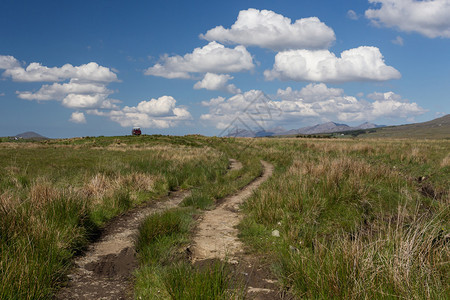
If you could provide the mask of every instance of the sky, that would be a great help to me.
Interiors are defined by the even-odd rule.
[[[188,134],[221,135],[235,128],[258,130],[281,126],[287,130],[330,121],[352,125],[368,122],[385,125],[393,125],[426,121],[448,114],[450,109],[450,0],[352,0],[346,1],[324,0],[280,0],[178,1],[173,0],[133,1],[108,0],[48,1],[1,0],[0,5],[0,136],[11,136],[29,130],[51,138],[128,135],[134,126],[139,126],[145,134],[183,135]]]

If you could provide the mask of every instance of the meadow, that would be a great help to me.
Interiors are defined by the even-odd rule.
[[[338,299],[380,298],[385,299],[445,299],[450,292],[449,264],[450,140],[375,139],[371,140],[348,139],[266,138],[257,139],[233,138],[142,136],[138,137],[99,137],[33,142],[0,142],[0,253],[1,299],[48,299],[63,284],[74,255],[81,253],[98,234],[103,226],[125,211],[149,201],[156,201],[172,190],[189,189],[193,193],[176,209],[150,216],[142,223],[136,245],[140,266],[135,273],[134,293],[136,298],[177,299],[214,299],[245,298],[243,284],[226,262],[218,262],[205,268],[192,267],[182,251],[189,243],[198,217],[204,209],[213,209],[216,201],[244,186],[261,173],[260,159],[270,162],[276,167],[273,176],[259,188],[243,207],[244,219],[239,226],[240,237],[249,253],[269,263],[279,282],[279,289],[293,298]],[[244,164],[241,170],[227,172],[229,158],[235,158]],[[280,232],[280,237],[271,234],[274,229]]]

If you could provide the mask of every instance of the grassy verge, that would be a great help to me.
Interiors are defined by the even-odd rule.
[[[106,138],[68,140],[33,143],[0,143],[0,275],[1,279],[0,292],[0,299],[49,299],[70,266],[71,259],[75,253],[81,251],[90,239],[105,222],[130,208],[150,199],[154,199],[176,188],[190,188],[215,180],[218,174],[226,172],[228,161],[224,155],[214,149],[193,142],[192,138],[145,137],[141,140],[130,137]]]

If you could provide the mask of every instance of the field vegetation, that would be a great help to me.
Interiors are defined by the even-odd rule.
[[[47,299],[52,295],[70,266],[72,256],[81,251],[107,221],[132,207],[167,194],[170,190],[191,188],[214,180],[226,172],[228,161],[226,155],[210,147],[201,145],[191,138],[178,138],[150,137],[138,140],[129,137],[120,139],[112,138],[93,138],[27,143],[0,143],[0,274],[1,278],[0,299]]]
[[[1,299],[48,299],[63,280],[73,256],[82,250],[104,224],[119,214],[146,201],[154,201],[174,189],[190,189],[192,193],[179,208],[150,216],[142,223],[136,244],[140,265],[135,274],[135,294],[137,299],[225,299],[245,297],[243,283],[225,261],[198,267],[190,264],[185,250],[190,241],[197,217],[205,209],[213,209],[216,201],[246,185],[261,172],[260,159],[271,162],[276,168],[272,177],[258,189],[243,207],[245,217],[239,228],[248,252],[271,264],[282,290],[295,298],[342,299],[380,298],[385,299],[445,299],[450,292],[449,278],[450,216],[450,140],[381,140],[289,138],[233,139],[229,138],[143,136],[139,137],[105,137],[32,142],[0,142],[0,253]],[[244,164],[242,170],[228,171],[228,158],[236,158]],[[281,233],[279,237],[270,234],[276,229]]]
[[[347,140],[332,141],[312,140],[265,139],[254,144],[254,151],[259,151],[264,158],[278,164],[277,174],[258,190],[245,207],[247,216],[241,226],[242,237],[252,249],[264,257],[271,257],[273,269],[277,274],[283,287],[299,298],[330,299],[392,298],[417,299],[445,299],[449,293],[449,187],[449,141],[375,140],[369,141]],[[270,233],[275,229],[280,230],[280,238],[272,237]]]

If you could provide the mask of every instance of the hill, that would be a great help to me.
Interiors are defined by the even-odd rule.
[[[43,140],[50,139],[35,132],[29,131],[27,132],[26,132],[16,135],[15,138],[24,139],[39,140]]]
[[[395,126],[391,126],[379,128],[374,128],[369,131],[361,130],[359,133],[355,132],[359,137],[366,138],[407,138],[430,139],[450,139],[450,113],[444,116],[427,122],[417,123]]]

